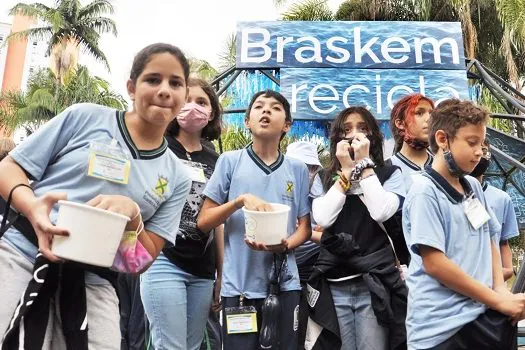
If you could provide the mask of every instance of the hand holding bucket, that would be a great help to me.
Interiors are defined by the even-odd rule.
[[[243,207],[245,222],[246,242],[252,249],[261,250],[267,250],[277,252],[282,252],[286,250],[288,245],[286,238],[288,234],[288,218],[290,207],[286,205],[277,203],[266,203],[271,209],[271,211],[265,211],[251,210],[247,207]]]

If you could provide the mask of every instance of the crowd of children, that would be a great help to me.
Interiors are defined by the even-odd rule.
[[[210,142],[221,137],[222,109],[213,87],[199,79],[189,77],[189,63],[179,48],[166,44],[153,44],[141,50],[135,57],[127,86],[133,109],[129,113],[86,103],[71,106],[5,156],[14,145],[1,143],[3,160],[0,164],[0,190],[3,220],[0,244],[0,278],[5,282],[0,290],[0,329],[3,333],[1,349],[201,349],[206,331],[212,314],[221,311],[221,321],[211,319],[222,331],[217,349],[424,349],[516,349],[516,323],[525,317],[525,294],[511,294],[504,281],[515,274],[508,240],[520,234],[509,195],[485,183],[482,177],[491,160],[485,131],[489,113],[471,102],[451,99],[438,104],[418,93],[401,98],[392,109],[391,127],[396,143],[394,156],[384,157],[384,139],[374,115],[365,107],[352,106],[341,111],[331,123],[329,164],[322,168],[315,144],[300,141],[290,144],[283,155],[279,145],[293,123],[289,102],[280,93],[268,90],[254,94],[246,111],[245,124],[252,137],[248,147],[218,155]],[[136,237],[135,249],[148,256],[147,263],[135,269],[103,268],[64,261],[51,253],[53,235],[67,236],[69,232],[55,225],[58,200],[66,199],[125,215],[130,218],[125,230]],[[287,237],[270,246],[246,236],[243,208],[256,211],[272,211],[271,202],[289,205]],[[118,163],[96,162],[111,167],[113,176],[94,176],[92,169],[98,157],[110,153]]]

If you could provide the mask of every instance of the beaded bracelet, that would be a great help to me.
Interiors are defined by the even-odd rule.
[[[341,187],[342,187],[345,192],[349,190],[351,187],[351,183],[347,178],[342,171],[338,171],[336,176],[334,177],[334,181],[337,181]]]

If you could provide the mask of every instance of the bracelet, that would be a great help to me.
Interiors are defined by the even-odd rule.
[[[346,192],[350,189],[351,185],[350,181],[345,183],[342,179],[338,179],[338,182],[339,184],[342,188],[344,192]]]
[[[351,180],[358,180],[360,177],[364,169],[365,170],[366,169],[375,167],[375,163],[369,158],[364,158],[361,160],[355,165],[354,172],[352,173]]]
[[[338,180],[337,180],[339,184],[343,189],[345,192],[349,190],[351,187],[351,183],[347,178],[342,171],[339,171],[337,172],[338,176]]]

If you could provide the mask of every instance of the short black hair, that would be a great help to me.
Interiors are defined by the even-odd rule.
[[[293,121],[291,115],[291,110],[290,105],[286,98],[280,93],[273,90],[268,89],[266,90],[258,92],[253,95],[248,107],[246,111],[245,118],[247,121],[249,118],[250,112],[253,105],[258,97],[262,96],[275,99],[284,106],[285,114],[285,121],[292,123]]]
[[[146,66],[150,61],[152,57],[157,54],[168,53],[174,56],[178,60],[181,65],[183,69],[184,73],[185,82],[187,82],[189,77],[190,71],[190,67],[189,63],[184,54],[179,48],[173,45],[165,43],[155,43],[147,46],[138,52],[134,58],[132,66],[130,73],[130,79],[135,85],[137,80],[140,75],[144,70]]]

